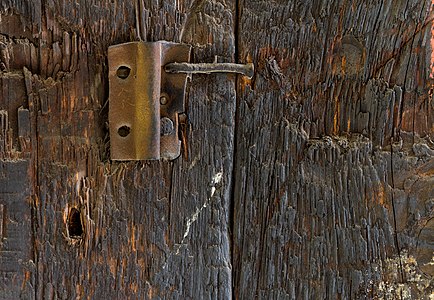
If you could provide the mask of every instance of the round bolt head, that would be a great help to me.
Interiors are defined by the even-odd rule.
[[[166,117],[162,117],[160,121],[161,125],[160,134],[164,136],[165,135],[170,135],[174,133],[174,125],[171,119],[170,119]]]

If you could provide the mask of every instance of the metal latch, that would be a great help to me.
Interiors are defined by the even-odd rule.
[[[189,64],[191,47],[188,45],[161,41],[157,42],[133,42],[111,46],[108,50],[109,72],[109,122],[111,153],[111,160],[153,160],[164,159],[171,160],[177,158],[180,154],[181,143],[178,135],[179,115],[185,110],[184,103],[187,74],[198,73],[226,72],[239,73],[253,77],[253,65],[216,63],[208,64]]]

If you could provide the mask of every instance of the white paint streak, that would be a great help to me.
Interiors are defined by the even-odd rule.
[[[190,232],[191,225],[195,222],[196,222],[200,213],[207,207],[208,203],[214,195],[216,190],[215,185],[221,182],[223,176],[223,172],[217,172],[213,177],[211,182],[211,186],[210,195],[201,207],[196,209],[196,210],[192,215],[187,221],[186,225],[186,229],[183,236],[180,246],[184,245],[185,240],[188,236]],[[180,247],[179,246],[175,254],[179,254]]]
[[[216,174],[215,175],[212,180],[212,184],[214,185],[220,182],[222,178],[223,174],[223,172],[220,172]]]
[[[217,184],[221,181],[223,174],[224,173],[220,172],[216,174],[215,175],[212,179],[212,185],[211,189],[210,198],[213,197],[213,196],[216,190],[215,187],[216,183]]]
[[[196,221],[200,212],[207,206],[207,202],[205,202],[201,208],[197,208],[195,212],[191,217],[191,218],[187,220],[186,230],[183,236],[183,240],[188,236],[190,229],[191,225]]]

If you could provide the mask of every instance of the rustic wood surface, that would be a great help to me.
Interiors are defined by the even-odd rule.
[[[345,299],[368,298],[393,299],[428,299],[433,295],[434,209],[434,38],[432,0],[341,1],[225,1],[205,0],[169,1],[1,0],[0,5],[0,211],[0,299]],[[182,156],[173,162],[113,162],[109,160],[107,50],[109,45],[138,40],[183,42],[193,45],[193,62],[254,62],[257,71],[252,79],[226,74],[194,75],[189,84]]]
[[[432,77],[432,17],[430,1],[311,1],[305,2],[241,1],[239,11],[238,59],[256,62],[257,72],[252,82],[240,81],[236,88],[238,99],[236,135],[233,258],[234,296],[241,299],[263,298],[328,299],[384,298],[388,299],[427,298],[432,293],[434,225],[433,217],[434,175]]]

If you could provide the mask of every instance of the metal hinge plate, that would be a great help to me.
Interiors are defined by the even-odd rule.
[[[111,160],[153,160],[164,159],[171,160],[177,158],[180,153],[181,143],[178,135],[179,119],[178,115],[185,110],[184,103],[187,74],[179,73],[167,73],[163,66],[175,62],[189,62],[191,46],[187,45],[160,41],[158,42],[133,42],[111,46],[108,50],[109,74],[109,122],[111,153]]]

